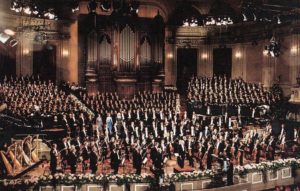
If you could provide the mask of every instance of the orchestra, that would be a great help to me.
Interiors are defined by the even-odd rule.
[[[82,104],[76,104],[71,95],[59,90],[52,82],[44,82],[40,80],[13,80],[8,80],[1,87],[7,94],[8,108],[6,112],[21,115],[28,110],[29,117],[43,115],[40,119],[44,124],[43,128],[52,128],[47,125],[50,115],[67,133],[64,137],[53,140],[50,153],[50,170],[53,174],[59,169],[65,171],[69,169],[73,173],[89,171],[94,174],[100,173],[111,173],[118,174],[121,167],[128,170],[127,164],[132,164],[135,174],[141,174],[143,168],[150,166],[152,172],[159,178],[164,172],[164,167],[168,165],[168,161],[174,161],[182,169],[188,166],[199,170],[220,168],[225,171],[229,169],[231,165],[244,165],[252,162],[258,163],[263,160],[274,160],[278,152],[283,150],[290,141],[296,151],[299,138],[297,129],[293,128],[292,137],[288,137],[286,127],[282,126],[280,134],[275,136],[270,129],[270,124],[265,124],[265,129],[260,132],[255,129],[248,129],[244,127],[239,116],[232,118],[232,113],[224,111],[227,115],[199,115],[194,111],[190,114],[186,111],[180,111],[180,95],[173,91],[164,91],[160,93],[144,92],[139,92],[130,99],[122,99],[115,93],[99,93],[89,96],[85,90],[78,91],[76,95]],[[225,78],[218,78],[218,83],[214,84],[217,79],[192,78],[191,82],[202,80],[204,84],[195,85],[201,89],[212,86],[219,90],[234,89],[238,87],[248,91],[254,91],[253,95],[265,95],[264,99],[276,101],[276,96],[267,94],[257,85],[250,85],[240,81],[229,80]],[[27,138],[21,146],[25,156],[30,159],[29,163],[34,161],[34,157],[28,151],[28,146],[32,148],[32,139]],[[31,109],[35,104],[39,105],[41,103],[46,103],[37,110]],[[108,171],[103,167],[109,165]],[[14,89],[20,90],[20,95]],[[238,113],[244,113],[242,108]],[[232,86],[225,86],[228,82]],[[46,93],[50,97],[45,99]],[[27,104],[22,106],[25,100]]]

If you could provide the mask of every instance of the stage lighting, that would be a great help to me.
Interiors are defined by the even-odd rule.
[[[138,1],[132,1],[130,4],[130,12],[138,14],[136,13],[138,13],[139,3]]]
[[[26,6],[23,10],[25,14],[30,15],[31,15],[32,11],[30,7],[28,6]]]
[[[246,14],[242,14],[243,18],[243,21],[246,22],[248,20],[246,16]]]
[[[90,13],[96,13],[97,6],[97,2],[94,0],[90,0],[88,4],[88,9]]]
[[[253,20],[256,21],[257,19],[256,15],[253,13]]]
[[[277,18],[277,24],[281,24],[281,18],[280,20],[279,16],[275,17]]]
[[[101,5],[102,6],[100,6],[102,10],[106,12],[110,11],[111,7],[111,1],[109,0],[102,0]]]
[[[115,12],[116,12],[120,11],[123,7],[123,0],[114,0],[112,1],[113,5],[113,8]]]
[[[14,47],[20,42],[16,39],[12,39],[9,43],[10,48],[11,47]]]
[[[9,40],[10,36],[4,33],[0,33],[0,42],[2,42],[4,44]]]
[[[270,41],[270,45],[266,46],[265,47],[265,51],[268,51],[268,55],[270,55],[272,57],[279,57],[280,53],[281,53],[280,48],[281,50],[281,46],[279,42],[275,40],[275,37],[272,37]]]
[[[14,36],[15,35],[15,31],[14,31],[10,29],[6,29],[5,28],[4,33],[10,36]]]
[[[34,15],[38,15],[39,13],[37,6],[33,6],[32,12]]]
[[[44,13],[44,17],[46,17],[51,20],[55,19],[56,17],[56,16],[53,9],[49,9],[48,11]]]
[[[35,36],[34,40],[39,43],[42,43],[46,41],[47,39],[47,34],[45,33],[39,33]]]

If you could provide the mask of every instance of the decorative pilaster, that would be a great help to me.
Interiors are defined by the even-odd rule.
[[[98,77],[95,71],[95,69],[91,68],[87,68],[86,71],[85,75],[86,79],[86,86],[88,94],[89,95],[95,95],[98,91]]]

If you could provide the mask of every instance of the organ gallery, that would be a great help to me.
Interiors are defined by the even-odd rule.
[[[300,69],[299,38],[300,2],[296,0],[283,1],[269,0],[211,0],[54,0],[0,0],[0,185],[0,190],[84,190],[111,191],[198,190],[299,190],[300,163],[299,154]]]

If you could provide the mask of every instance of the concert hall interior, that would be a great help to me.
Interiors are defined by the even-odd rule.
[[[0,1],[0,190],[53,191],[144,191],[249,190],[300,190],[300,140],[299,136],[300,116],[300,0],[4,0]]]

